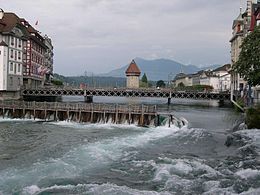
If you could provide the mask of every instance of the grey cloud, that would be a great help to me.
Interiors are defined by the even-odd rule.
[[[55,71],[64,74],[79,74],[83,72],[82,69],[94,72],[107,72],[111,70],[127,63],[134,57],[155,58],[169,58],[177,60],[184,63],[200,64],[204,65],[229,62],[229,40],[231,36],[231,28],[232,20],[238,15],[239,9],[239,1],[229,0],[164,0],[160,1],[156,0],[67,0],[60,1],[56,0],[49,1],[43,0],[28,0],[24,1],[18,0],[0,0],[0,4],[4,10],[15,12],[21,17],[24,17],[33,24],[39,19],[39,30],[51,36],[55,49]]]

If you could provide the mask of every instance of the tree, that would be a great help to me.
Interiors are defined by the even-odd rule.
[[[158,87],[162,87],[162,88],[166,86],[165,82],[163,80],[159,80],[158,82],[157,80],[156,86]]]
[[[146,75],[145,72],[141,79],[142,82],[144,83],[148,83],[148,80]]]
[[[183,88],[185,87],[184,83],[182,82],[178,84],[178,87]]]
[[[234,64],[233,69],[233,70],[241,75],[250,85],[254,86],[260,84],[260,26],[256,27],[255,27],[254,31],[249,34],[244,40],[241,46],[241,50],[238,61]]]

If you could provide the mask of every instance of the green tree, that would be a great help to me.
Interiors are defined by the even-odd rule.
[[[241,51],[239,56],[239,60],[234,64],[233,69],[233,70],[241,75],[247,82],[253,86],[260,84],[260,26],[259,26],[255,28],[253,32],[252,32],[246,37],[242,43],[241,47]]]
[[[63,84],[64,83],[60,80],[52,80],[52,83],[57,86],[62,86]]]
[[[157,81],[156,86],[158,87],[162,87],[163,89],[166,85],[164,81],[162,80],[158,80],[160,81]]]
[[[145,72],[141,79],[142,82],[144,83],[148,83],[148,80],[146,74]]]
[[[185,87],[184,83],[182,82],[178,84],[178,87],[183,88]]]

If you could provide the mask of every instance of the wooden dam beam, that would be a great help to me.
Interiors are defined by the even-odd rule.
[[[129,124],[133,123],[135,118],[138,118],[139,124],[142,126],[148,125],[153,119],[154,121],[157,114],[156,106],[132,105],[122,105],[100,104],[74,103],[50,102],[37,102],[15,101],[0,101],[0,109],[1,107],[3,117],[5,117],[5,114],[9,111],[12,116],[17,115],[21,118],[25,118],[28,112],[30,117],[33,112],[33,119],[40,118],[40,119],[49,120],[52,113],[55,121],[58,121],[60,116],[62,120],[74,120],[77,122],[81,122],[83,118],[89,115],[90,117],[87,122],[95,123],[98,119],[106,122],[106,118],[110,116],[114,116],[114,123],[120,123],[124,118]],[[149,122],[147,120],[150,118]]]

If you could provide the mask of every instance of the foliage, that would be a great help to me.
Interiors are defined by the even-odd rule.
[[[163,80],[159,80],[158,82],[157,80],[156,86],[159,87],[164,88],[166,85],[164,81]]]
[[[144,83],[148,83],[148,80],[146,74],[145,72],[141,79],[142,82]]]
[[[54,85],[61,86],[63,85],[63,82],[60,80],[52,80],[52,82]]]
[[[182,82],[178,84],[179,89],[180,88],[184,88],[185,86],[183,82]]]
[[[64,85],[66,84],[71,85],[78,86],[82,83],[83,83],[90,87],[125,87],[126,85],[126,78],[114,77],[110,77],[92,76],[83,75],[81,76],[63,76],[58,74],[54,74],[54,78],[57,80],[59,80],[63,81]]]
[[[257,107],[247,109],[246,114],[246,123],[249,129],[251,129],[255,128],[260,129],[260,104],[256,106]]]
[[[239,56],[239,60],[234,64],[233,69],[234,71],[239,73],[246,81],[253,86],[260,84],[260,26],[259,26],[255,28],[253,32],[248,35],[244,40],[241,46],[241,51]]]
[[[140,87],[143,88],[147,88],[148,87],[148,83],[147,83],[140,81],[139,84]]]

